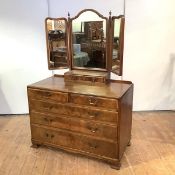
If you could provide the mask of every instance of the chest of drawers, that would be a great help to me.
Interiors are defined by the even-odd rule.
[[[120,161],[126,147],[130,141],[131,137],[132,109],[133,85],[131,82],[123,81],[116,81],[112,80],[107,84],[100,86],[93,84],[83,84],[76,82],[65,83],[63,76],[57,77],[54,76],[28,86],[28,97],[30,118],[31,130],[31,136],[32,144],[36,146],[44,145],[65,150],[69,152],[84,155],[102,160],[108,163],[114,168],[119,169],[120,167]]]

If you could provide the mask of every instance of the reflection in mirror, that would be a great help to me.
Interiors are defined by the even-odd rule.
[[[50,69],[67,68],[68,66],[67,53],[67,49],[66,30],[66,24],[67,24],[65,19],[55,19],[50,18],[46,19],[46,28],[48,53],[48,59],[49,67]]]
[[[121,22],[121,18],[117,19],[114,19],[114,32],[113,43],[112,47],[113,45],[112,56],[112,72],[114,72],[118,74],[119,74],[120,70],[120,60],[121,62],[119,55],[120,57],[119,50],[120,50],[119,47],[120,31]]]
[[[72,20],[72,34],[73,54],[73,67],[98,68],[106,69],[106,19],[98,16],[95,12],[91,11],[86,11],[76,18]]]

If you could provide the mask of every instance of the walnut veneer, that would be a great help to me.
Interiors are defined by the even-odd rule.
[[[63,76],[54,76],[28,86],[28,95],[30,118],[32,142],[35,146],[40,145],[44,145],[62,149],[74,153],[76,153],[103,160],[110,164],[113,168],[120,169],[120,161],[126,147],[130,141],[131,137],[132,109],[133,85],[131,82],[109,80],[109,82],[100,86],[93,83],[89,84],[73,81],[65,82],[65,81]]]

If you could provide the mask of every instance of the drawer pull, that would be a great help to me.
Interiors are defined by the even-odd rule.
[[[88,113],[90,118],[94,118],[97,117],[98,113],[94,113],[90,112]]]
[[[50,110],[54,107],[52,106],[48,107],[45,107],[46,110]]]
[[[54,138],[54,135],[52,133],[51,138]]]
[[[46,118],[43,119],[48,122],[50,121]]]
[[[44,118],[44,121],[52,123],[50,122],[53,122],[53,119]]]
[[[91,118],[95,118],[97,116],[93,115],[88,116]]]
[[[88,143],[88,146],[93,149],[99,148],[98,147],[98,145],[94,143]]]
[[[89,104],[92,105],[96,105],[97,101],[95,98],[89,98]]]
[[[49,97],[52,95],[49,91],[47,94],[46,92],[46,96]]]
[[[99,129],[95,126],[91,127],[93,126],[87,126],[88,129],[93,133],[97,132],[98,130]]]
[[[54,135],[52,133],[51,135],[47,133],[44,135],[48,138],[52,138],[50,139],[54,138]]]
[[[94,133],[99,129],[97,128],[92,128],[90,129],[92,133]]]

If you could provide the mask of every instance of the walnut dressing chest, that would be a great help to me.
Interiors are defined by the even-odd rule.
[[[124,29],[124,16],[115,16],[107,18],[96,11],[92,9],[84,9],[73,18],[68,17],[68,21],[66,18],[46,18],[46,36],[48,59],[48,69],[53,70],[63,68],[70,69],[63,75],[55,75],[51,77],[27,86],[31,131],[31,138],[33,146],[37,147],[41,145],[57,148],[73,153],[75,153],[102,160],[110,164],[112,168],[120,169],[120,161],[125,150],[126,146],[130,144],[131,135],[132,113],[133,91],[133,86],[132,82],[128,81],[110,80],[110,73],[112,72],[118,75],[122,75],[123,57]],[[64,53],[63,57],[56,53]],[[95,25],[98,21],[100,25]]]
[[[83,154],[92,157],[98,158],[106,161],[117,168],[120,168],[120,160],[126,147],[129,143],[131,138],[132,107],[133,86],[132,83],[123,81],[112,81],[105,85],[100,86],[83,84],[75,82],[64,83],[64,77],[54,76],[28,86],[28,96],[30,112],[32,143],[35,145],[45,145],[63,149],[70,152]]]

